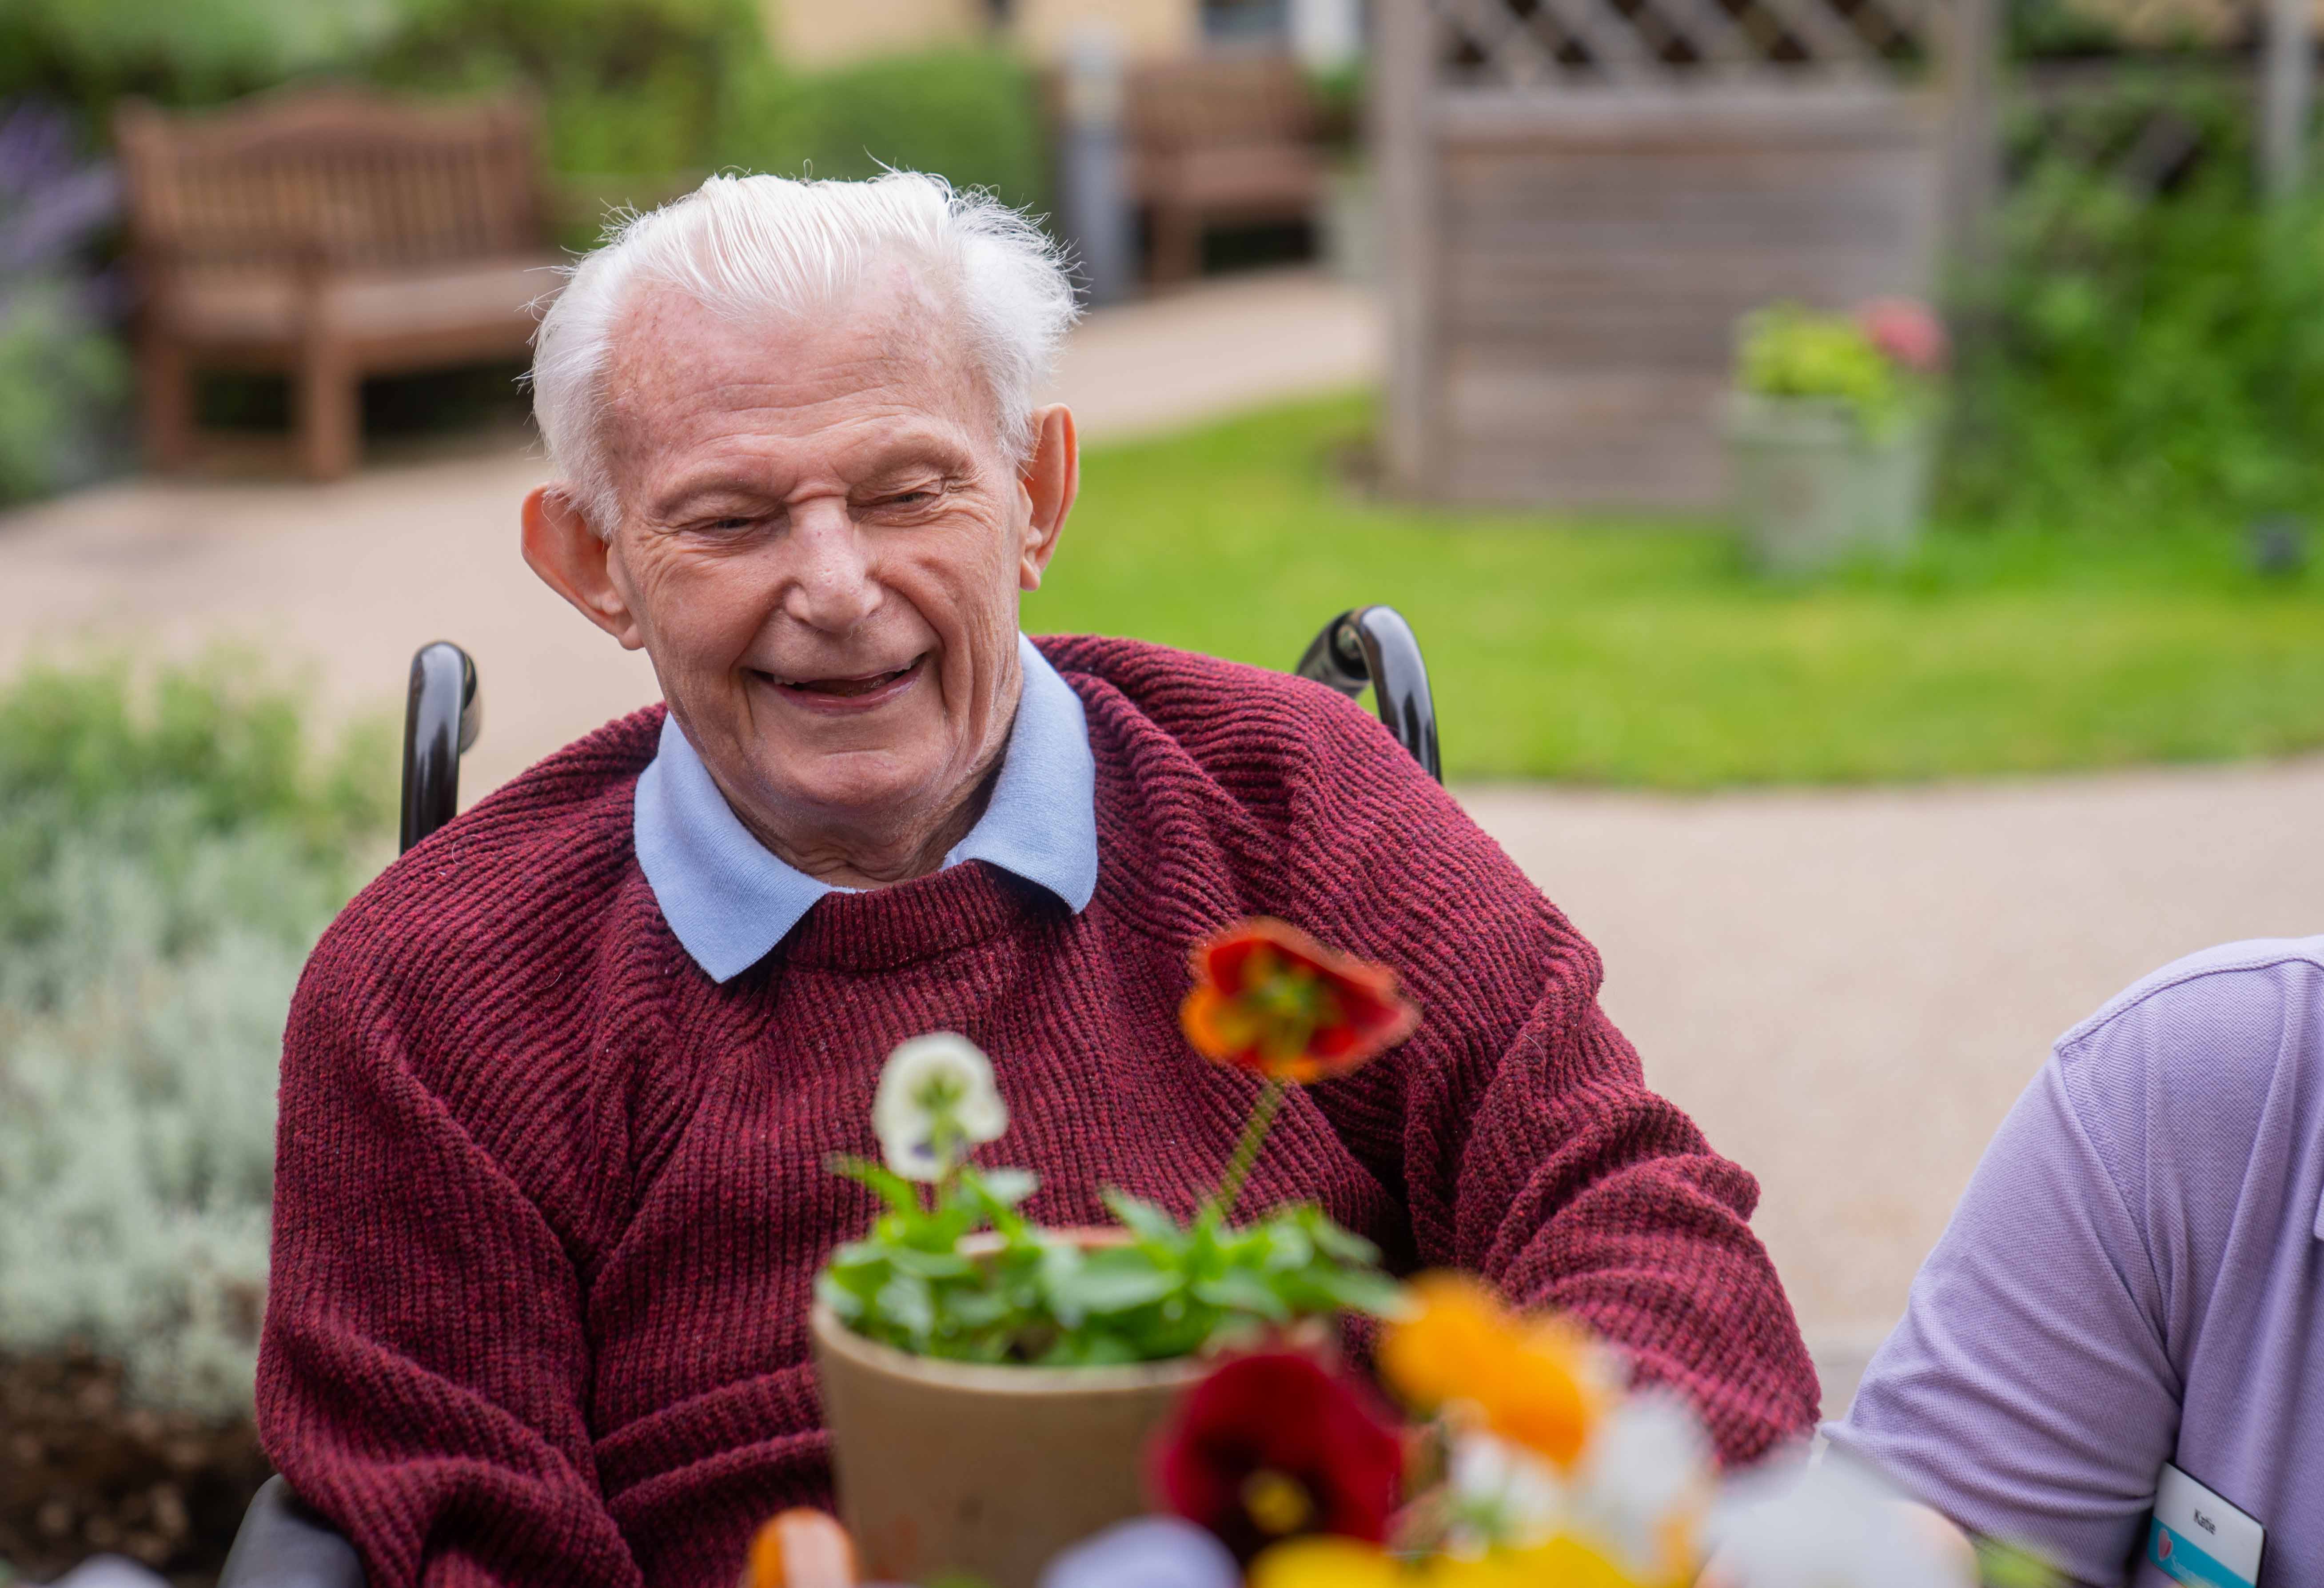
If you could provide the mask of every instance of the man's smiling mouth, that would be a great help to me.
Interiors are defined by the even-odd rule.
[[[849,700],[876,694],[899,683],[917,672],[927,660],[924,653],[901,668],[871,674],[788,679],[761,671],[760,675],[789,694]]]

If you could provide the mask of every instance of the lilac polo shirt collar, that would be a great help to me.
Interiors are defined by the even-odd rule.
[[[656,757],[641,775],[634,804],[633,837],[638,859],[667,921],[691,958],[715,982],[728,981],[766,956],[833,887],[798,871],[761,845],[733,813],[673,716],[664,721]],[[1019,636],[1024,688],[997,781],[979,822],[945,857],[945,866],[981,860],[1047,890],[1077,914],[1094,893],[1099,863],[1094,803],[1094,767],[1082,701],[1028,639]]]

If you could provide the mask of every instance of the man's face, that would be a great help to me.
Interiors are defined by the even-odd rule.
[[[999,439],[990,398],[944,317],[897,277],[868,288],[816,321],[739,325],[671,293],[642,300],[617,328],[608,378],[607,456],[622,503],[604,571],[654,665],[672,711],[746,825],[807,869],[925,826],[963,804],[1001,748],[1019,694],[1018,590],[1036,585],[1056,527],[1031,530],[1032,497]]]

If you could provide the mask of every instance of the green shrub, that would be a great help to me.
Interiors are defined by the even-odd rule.
[[[0,694],[0,1351],[38,1352],[78,1340],[125,1364],[129,1390],[144,1403],[223,1417],[246,1409],[266,1269],[275,1080],[283,1019],[304,954],[364,870],[382,857],[390,762],[374,735],[352,738],[328,770],[314,767],[293,700],[260,684],[248,669],[217,662],[163,673],[142,688],[124,667],[82,671],[35,669]]]
[[[2083,114],[2080,143],[2100,149],[2129,147],[2149,117],[2166,112],[2191,134],[2201,152],[2152,198],[2074,153],[2043,149],[2020,127],[2020,173],[2002,216],[2003,267],[1972,309],[1983,334],[1969,339],[1959,382],[1960,426],[1948,472],[1946,501],[1966,520],[2117,533],[2136,527],[2233,528],[2261,513],[2324,508],[2324,457],[2314,443],[2324,417],[2324,206],[2315,195],[2273,212],[2252,191],[2246,110],[2223,93],[2134,81]]]
[[[88,313],[78,285],[60,278],[35,278],[0,296],[0,505],[32,499],[97,475],[104,463],[103,430],[126,389],[126,359],[118,341]]]
[[[176,0],[12,0],[0,9],[0,98],[33,94],[71,104],[99,127],[114,99],[134,94],[173,105],[212,104],[312,71],[346,69],[375,51],[402,24],[399,0],[207,0],[193,5]]]
[[[663,174],[710,167],[738,78],[764,68],[766,47],[759,18],[748,0],[401,0],[402,23],[368,70],[374,78],[399,87],[451,92],[525,86],[541,97],[550,164],[562,172]]]
[[[950,51],[870,61],[814,75],[789,76],[769,70],[746,78],[738,88],[718,159],[749,170],[836,179],[867,178],[890,166],[941,174],[957,186],[988,188],[1007,203],[1042,216],[1049,209],[1048,159],[1038,85],[1032,69],[1010,55],[995,51]]]

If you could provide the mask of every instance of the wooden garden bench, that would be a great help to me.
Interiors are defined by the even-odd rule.
[[[355,466],[360,448],[360,383],[364,376],[522,355],[535,323],[528,306],[555,290],[534,109],[521,99],[451,106],[408,102],[352,89],[325,88],[261,97],[217,112],[176,116],[133,101],[116,114],[116,135],[127,202],[131,262],[141,292],[138,356],[144,443],[152,466],[171,470],[189,462],[195,436],[191,379],[198,366],[282,372],[294,384],[300,461],[310,477],[335,478]]]
[[[1318,109],[1295,60],[1284,55],[1203,57],[1132,68],[1126,80],[1125,124],[1130,144],[1132,192],[1149,217],[1149,279],[1157,285],[1180,282],[1199,273],[1203,232],[1211,226],[1311,219],[1321,197],[1324,178]]]

